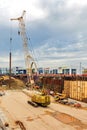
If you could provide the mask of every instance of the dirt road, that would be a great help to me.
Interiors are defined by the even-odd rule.
[[[66,106],[59,104],[52,103],[46,108],[40,107],[36,108],[27,103],[28,100],[30,100],[30,97],[29,97],[21,91],[6,91],[4,96],[0,97],[0,107],[3,112],[8,120],[9,126],[12,128],[10,129],[19,130],[87,130],[87,110],[78,109],[67,106]]]

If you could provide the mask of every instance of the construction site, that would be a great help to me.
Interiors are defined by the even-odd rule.
[[[30,53],[29,54],[28,44],[28,40],[26,34],[24,18],[26,11],[23,11],[22,15],[20,17],[16,18],[11,18],[11,21],[18,21],[19,23],[19,32],[17,32],[21,35],[23,43],[24,55],[26,70],[26,74],[18,74],[16,75],[12,74],[11,70],[12,66],[11,62],[11,52],[10,50],[9,57],[9,73],[0,75],[0,130],[54,130],[87,130],[87,75],[78,75],[74,74],[72,75],[66,74],[68,75],[60,74],[38,74],[37,71],[37,65],[34,59]],[[12,40],[12,38],[10,38],[10,43]]]

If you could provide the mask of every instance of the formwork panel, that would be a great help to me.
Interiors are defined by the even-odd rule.
[[[75,99],[80,101],[84,101],[87,102],[87,81],[77,81],[79,80],[73,81],[66,81],[68,80],[64,81],[64,90],[67,94],[67,92],[68,90],[69,96],[70,98]],[[65,90],[66,90],[66,91],[65,91]]]

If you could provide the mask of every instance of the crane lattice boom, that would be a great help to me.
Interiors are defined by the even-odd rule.
[[[32,73],[31,66],[32,62],[32,60],[34,64],[34,59],[32,57],[29,53],[28,44],[28,39],[26,33],[25,24],[24,20],[24,16],[26,12],[27,11],[23,11],[22,16],[17,18],[13,18],[10,20],[18,20],[19,22],[19,26],[20,32],[23,42],[24,55],[25,59],[26,70],[29,77],[31,77]],[[35,65],[36,67],[36,64]]]

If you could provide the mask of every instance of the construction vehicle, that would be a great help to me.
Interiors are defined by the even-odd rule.
[[[28,103],[36,107],[39,105],[45,107],[49,105],[50,103],[50,96],[46,93],[44,92],[46,91],[42,91],[42,92],[39,93],[39,92],[35,94],[31,97],[31,101],[28,101]]]
[[[56,93],[54,97],[55,101],[57,101],[62,100],[66,98],[66,94],[58,93]]]
[[[25,24],[24,20],[24,16],[26,12],[25,10],[24,10],[21,16],[17,18],[13,18],[10,20],[15,20],[19,21],[19,29],[18,34],[20,34],[22,38],[23,42],[24,55],[25,61],[26,70],[27,78],[27,85],[30,85],[28,86],[32,85],[33,81],[33,80],[32,76],[33,78],[32,73],[33,68],[32,68],[34,65],[34,68],[37,72],[37,67],[34,59],[30,53],[28,47],[28,38],[26,34]]]
[[[56,93],[54,97],[54,99],[57,103],[57,101],[62,104],[67,104],[68,102],[68,97],[67,99],[66,94],[62,93]]]
[[[24,54],[25,58],[25,62],[26,68],[28,82],[27,80],[27,86],[31,86],[31,88],[33,88],[34,82],[32,78],[32,70],[33,64],[35,68],[37,71],[37,67],[35,62],[34,59],[29,52],[28,45],[28,39],[26,33],[25,27],[24,16],[26,12],[27,11],[23,11],[23,12],[21,16],[21,17],[16,18],[12,18],[11,20],[15,20],[19,21],[19,27],[20,31],[18,31],[18,34],[20,34],[22,38],[23,42]],[[46,106],[50,104],[50,97],[46,94],[42,92],[43,93],[38,94],[34,94],[31,98],[31,99],[32,100],[27,102],[34,106],[37,106],[37,104],[44,106]]]

